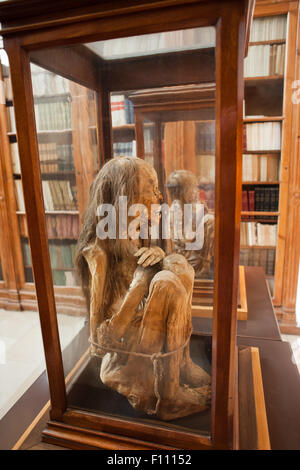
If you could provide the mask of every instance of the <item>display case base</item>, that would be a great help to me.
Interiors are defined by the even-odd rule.
[[[65,413],[62,422],[50,421],[42,434],[42,441],[54,445],[77,450],[90,450],[94,449],[115,450],[154,450],[158,449],[165,450],[188,449],[217,449],[209,438],[199,440],[199,448],[192,440],[190,448],[188,442],[191,435],[182,440],[180,447],[175,441],[173,446],[171,442],[163,443],[163,436],[159,443],[148,440],[143,440],[143,436],[136,429],[136,435],[134,435],[135,422],[132,422],[130,433],[126,436],[128,426],[123,427],[120,420],[119,433],[116,429],[116,423],[110,423],[109,415],[104,420],[93,413],[68,409]],[[240,346],[238,351],[239,361],[238,394],[238,436],[236,445],[238,449],[259,450],[270,450],[270,444],[259,356],[258,348]],[[166,429],[164,435],[168,436],[172,430]],[[155,428],[152,434],[155,441]],[[160,425],[156,432],[160,434]]]

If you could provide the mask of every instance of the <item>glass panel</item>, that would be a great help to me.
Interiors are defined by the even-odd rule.
[[[142,35],[96,42],[87,44],[86,46],[105,60],[151,55],[170,52],[207,48],[215,46],[215,27],[207,27],[205,28],[195,28],[184,30]]]
[[[215,28],[195,29],[86,45],[107,61],[121,57],[120,69],[113,67],[107,82],[116,84],[116,73],[121,76],[123,66],[127,68],[127,83],[110,94],[110,111],[113,158],[102,168],[95,181],[78,246],[84,283],[90,299],[91,357],[87,359],[73,381],[68,393],[68,406],[150,423],[162,426],[192,430],[205,435],[210,435],[210,400],[211,338],[191,335],[191,298],[193,320],[212,316],[214,236],[215,133]],[[197,60],[203,65],[202,47],[206,47],[205,56],[211,58],[192,83],[188,71],[189,64]],[[150,79],[143,65],[143,56],[151,65],[152,75]],[[163,79],[169,72],[168,59],[172,62],[172,78]],[[142,85],[156,82],[154,89]],[[184,230],[180,236],[177,229],[181,223]],[[156,359],[155,354],[163,354],[162,359]],[[134,85],[137,77],[140,84],[138,88]],[[200,45],[200,37],[208,39]],[[109,117],[103,114],[103,121]]]
[[[92,141],[97,121],[90,125],[86,113],[89,91],[71,82],[53,76],[63,89],[53,91],[53,114],[60,124],[45,124],[43,113],[48,107],[45,91],[38,93],[34,82],[35,104],[45,202],[51,195],[53,205],[46,210],[46,216],[53,221],[61,220],[64,231],[69,220],[83,214],[81,230],[67,238],[66,233],[53,237],[49,230],[49,247],[54,273],[63,257],[55,258],[56,254],[77,241],[77,264],[89,308],[90,355],[86,356],[68,389],[68,407],[130,419],[133,425],[137,421],[169,428],[187,430],[206,435],[210,435],[211,367],[211,340],[210,336],[192,335],[192,322],[212,317],[214,237],[215,127],[215,28],[198,28],[136,38],[89,44],[88,58],[95,52],[93,63],[99,63],[99,86],[108,87],[101,90],[99,132],[105,153],[111,151],[95,179],[93,173],[84,171],[93,161]],[[48,154],[56,152],[58,144],[70,145],[70,158],[65,161],[74,167],[63,168],[46,166],[57,163],[57,158]],[[54,207],[52,190],[62,182],[67,188],[68,208]],[[82,299],[71,306],[72,294],[64,290],[70,310],[82,313]],[[53,148],[45,147],[45,158],[40,144],[54,143]],[[38,67],[32,67],[33,80],[40,73]],[[106,110],[105,96],[110,96],[110,111]],[[101,68],[103,62],[107,78],[102,81]],[[57,309],[59,313],[64,311],[57,295]],[[64,270],[73,273],[69,263],[65,261]],[[54,74],[43,71],[46,81]],[[93,185],[88,199],[88,189],[94,178]],[[60,108],[67,115],[60,119]],[[70,72],[75,65],[70,58]],[[89,345],[85,336],[85,349]],[[80,46],[82,55],[85,46]]]
[[[67,374],[87,348],[88,328],[86,320],[86,304],[75,265],[76,248],[80,232],[80,215],[85,211],[89,188],[98,169],[98,144],[96,92],[31,63],[31,68],[41,173],[49,249],[57,310],[60,340],[63,355],[65,374]],[[26,219],[19,219],[26,277],[27,281],[33,281]]]

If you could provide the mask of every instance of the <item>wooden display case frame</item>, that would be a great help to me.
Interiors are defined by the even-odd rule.
[[[197,298],[205,298],[212,299],[213,295],[213,282],[208,280],[201,280],[195,279],[194,284],[193,296],[192,301],[192,316],[199,318],[213,318],[213,306],[209,305],[201,305],[201,302],[197,302]],[[238,282],[239,288],[238,295],[237,320],[241,320],[244,321],[248,319],[248,313],[247,296],[245,278],[245,273],[244,266],[239,266],[239,277]]]
[[[55,0],[50,4],[34,1],[12,0],[0,4],[0,17],[3,28],[1,32],[10,61],[16,116],[17,136],[21,155],[21,169],[34,275],[44,344],[51,400],[51,421],[44,435],[47,440],[61,443],[72,448],[147,449],[151,448],[166,449],[227,449],[238,448],[238,369],[236,336],[238,260],[241,199],[242,104],[243,96],[243,63],[253,6],[250,0],[207,1],[157,0],[104,2],[97,4],[93,1],[68,1],[68,9],[62,10],[60,3]],[[151,60],[135,62],[136,73],[131,75],[130,86],[127,63],[105,63],[75,44],[120,37],[211,25],[216,25],[217,38],[216,59],[216,197],[214,314],[213,322],[211,437],[182,430],[170,429],[115,417],[74,410],[68,408],[57,322],[56,311],[44,211],[30,69],[30,59],[38,64],[97,92],[101,117],[99,124],[100,146],[104,161],[112,157],[111,121],[109,111],[109,98],[112,91],[122,90],[129,86],[134,89],[185,84],[201,81],[203,68],[194,62],[193,74],[177,76],[172,68],[172,56],[163,76],[150,74],[153,64]],[[46,47],[49,53],[43,53]]]

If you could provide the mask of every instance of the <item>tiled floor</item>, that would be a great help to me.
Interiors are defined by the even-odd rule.
[[[0,414],[0,420],[16,402],[41,374],[45,369],[45,362],[38,312],[18,312],[6,311],[1,309],[0,312]],[[83,327],[85,322],[85,318],[66,315],[58,314],[58,323],[62,351],[66,348]]]

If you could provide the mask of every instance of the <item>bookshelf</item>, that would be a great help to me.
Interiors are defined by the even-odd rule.
[[[120,155],[136,156],[135,118],[134,115],[133,103],[129,98],[130,92],[124,92],[123,94],[117,93],[110,93],[110,109],[112,125],[113,141],[113,156],[116,157]]]
[[[37,66],[31,65],[42,187],[49,249],[57,306],[66,313],[79,314],[85,312],[85,305],[74,267],[75,248],[80,231],[80,219],[85,207],[88,190],[98,168],[97,118],[95,92]],[[3,80],[5,84],[5,103],[1,110],[1,116],[5,126],[4,136],[6,144],[6,151],[10,156],[6,161],[9,180],[5,189],[10,191],[11,196],[8,200],[10,216],[14,223],[12,254],[17,254],[18,261],[7,275],[9,286],[14,281],[14,291],[17,297],[14,308],[19,309],[37,309],[34,290],[31,255],[28,239],[28,231],[20,169],[20,160],[16,135],[12,92],[8,67],[2,65]],[[0,300],[4,307],[9,308],[11,294],[10,290],[1,293]],[[77,191],[84,186],[85,191]],[[82,119],[88,125],[82,125]]]
[[[281,138],[280,149],[268,149],[260,150],[258,146],[253,150],[243,150],[243,191],[249,192],[260,188],[264,190],[272,188],[278,191],[278,206],[275,211],[264,210],[262,214],[252,210],[242,211],[242,224],[263,224],[267,226],[276,226],[277,235],[275,246],[265,246],[269,256],[273,257],[272,265],[267,266],[264,249],[257,245],[250,246],[241,238],[241,259],[243,263],[262,265],[269,283],[273,303],[282,332],[297,333],[295,312],[299,261],[299,252],[298,241],[300,237],[297,195],[299,190],[299,164],[299,151],[297,145],[297,135],[299,135],[299,110],[293,100],[293,83],[300,78],[300,61],[297,55],[299,22],[299,1],[277,2],[270,0],[257,0],[249,45],[250,55],[252,46],[263,48],[267,46],[274,49],[281,45],[280,53],[284,57],[277,74],[263,76],[259,69],[257,75],[249,73],[249,64],[245,67],[244,126],[256,126],[273,123],[273,126],[280,126]],[[270,23],[273,23],[273,33],[267,37],[271,30]],[[280,27],[275,27],[279,17]],[[263,179],[261,172],[263,168]]]
[[[279,213],[279,205],[282,140],[282,129],[284,121],[283,93],[286,65],[287,14],[270,15],[254,17],[250,32],[248,55],[244,62],[245,93],[244,106],[244,129],[242,191],[241,238],[240,265],[261,266],[264,270],[269,282],[270,289],[273,295],[277,237]]]

